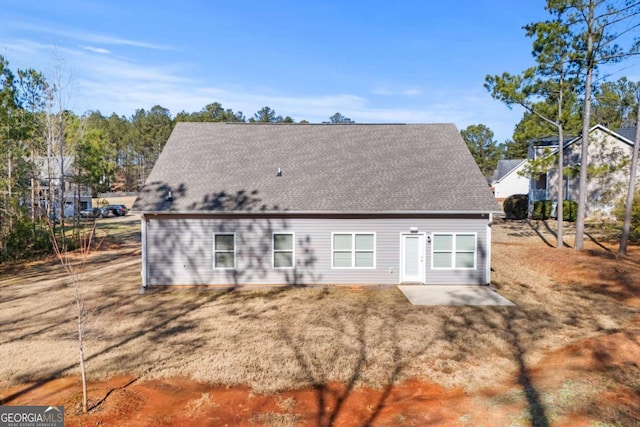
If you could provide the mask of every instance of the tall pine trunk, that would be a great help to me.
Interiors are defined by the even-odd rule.
[[[582,125],[582,139],[579,190],[579,199],[576,223],[575,244],[574,249],[579,250],[584,249],[584,230],[586,211],[588,184],[588,173],[587,175],[588,163],[589,133],[591,113],[592,82],[594,69],[594,35],[593,35],[595,23],[594,12],[595,7],[593,0],[589,0],[591,6],[588,8],[587,27],[587,51],[585,52],[586,70],[584,107]]]
[[[557,195],[558,198],[556,211],[557,221],[557,248],[560,249],[564,247],[563,236],[563,219],[564,181],[564,157],[563,153],[564,147],[564,136],[563,127],[560,123],[558,126],[559,147],[558,154],[558,172]],[[560,110],[559,117],[562,111],[562,110]]]
[[[627,255],[627,247],[629,238],[631,221],[637,172],[637,167],[640,143],[640,96],[638,96],[638,105],[636,125],[635,143],[633,147],[631,167],[630,168],[630,179],[628,192],[626,200],[625,215],[618,255]]]
[[[563,121],[564,83],[564,73],[562,73],[560,80],[560,89],[558,95],[558,112],[556,126],[557,126],[559,142],[558,157],[558,166],[557,201],[556,213],[557,221],[557,248],[560,249],[564,247],[563,236],[563,222],[564,178],[564,129],[562,121]]]

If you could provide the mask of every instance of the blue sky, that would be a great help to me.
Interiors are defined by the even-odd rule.
[[[14,69],[31,67],[51,75],[57,63],[69,84],[65,89],[67,108],[80,114],[87,110],[130,116],[139,108],[148,109],[159,103],[174,115],[181,111],[194,112],[215,101],[249,117],[266,104],[281,115],[314,122],[325,121],[337,111],[359,123],[395,122],[414,123],[453,122],[461,129],[480,122],[493,130],[499,143],[510,138],[523,110],[509,108],[490,97],[483,85],[486,74],[516,73],[533,64],[530,53],[531,41],[524,36],[522,25],[547,18],[543,0],[379,1],[375,0],[311,1],[248,1],[238,2],[206,0],[165,1],[73,0],[4,0],[0,17],[0,52]],[[625,75],[637,81],[640,69],[628,65],[615,78]]]

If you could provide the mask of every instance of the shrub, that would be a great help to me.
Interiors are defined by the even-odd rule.
[[[5,241],[5,250],[0,259],[0,262],[11,260],[19,260],[32,258],[51,252],[50,236],[46,224],[42,222],[32,222],[28,217],[18,217],[12,225],[12,229]]]
[[[507,219],[511,219],[518,220],[527,218],[528,208],[528,195],[524,194],[517,194],[508,197],[503,204],[503,209],[505,213]]]
[[[563,200],[563,221],[575,222],[577,218],[578,203],[572,200]]]
[[[532,214],[532,218],[536,220],[546,220],[550,218],[553,204],[551,200],[540,200],[534,202]]]
[[[631,229],[636,233],[640,233],[640,190],[636,190],[634,194],[634,198],[632,207],[631,220]],[[617,201],[614,208],[612,212],[616,217],[617,221],[623,222],[625,218],[626,199],[626,195]]]

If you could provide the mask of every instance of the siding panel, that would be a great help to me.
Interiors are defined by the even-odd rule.
[[[477,268],[473,270],[431,270],[431,243],[425,238],[426,270],[425,276],[427,284],[484,284],[486,275],[487,233],[487,218],[477,217],[449,218],[271,218],[267,217],[253,218],[180,217],[150,216],[148,220],[147,234],[148,254],[148,282],[150,286],[165,285],[185,285],[302,284],[371,284],[396,285],[400,279],[400,237],[402,233],[409,233],[412,226],[429,236],[434,232],[471,232],[477,234]],[[376,269],[331,269],[331,240],[332,232],[376,232]],[[274,232],[295,232],[295,269],[272,269],[272,236]],[[236,233],[236,270],[213,269],[213,233]]]

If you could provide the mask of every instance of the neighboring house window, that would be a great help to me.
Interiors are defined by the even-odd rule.
[[[543,174],[538,177],[533,183],[532,194],[532,201],[542,200],[546,200],[548,197],[547,174]]]
[[[294,233],[274,233],[273,236],[273,246],[272,244],[273,252],[272,256],[273,264],[273,268],[293,268],[295,264],[294,237]]]
[[[214,268],[219,269],[235,269],[236,263],[236,253],[235,234],[230,233],[218,234],[214,234]]]
[[[546,189],[547,187],[547,175],[546,173],[537,177],[535,183],[535,188],[538,189]]]
[[[332,268],[375,268],[375,233],[332,233]]]
[[[470,233],[450,233],[446,234],[442,233],[433,233],[432,253],[433,269],[476,269],[476,234]]]

